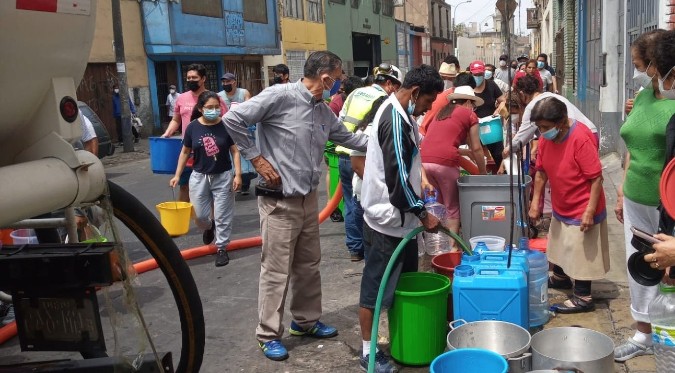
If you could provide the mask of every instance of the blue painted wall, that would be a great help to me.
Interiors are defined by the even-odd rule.
[[[269,55],[280,54],[278,28],[279,24],[275,0],[266,0],[268,23],[264,24],[243,21],[243,0],[222,0],[223,6],[223,18],[217,18],[184,14],[180,4],[166,1],[151,2],[147,1],[142,2],[142,18],[145,48],[148,56],[180,54],[199,55]]]

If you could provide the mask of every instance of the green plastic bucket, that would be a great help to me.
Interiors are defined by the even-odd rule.
[[[324,153],[328,161],[329,173],[329,177],[330,181],[329,188],[330,195],[328,197],[329,200],[334,194],[340,181],[339,166],[339,156],[335,153],[326,152]],[[338,207],[343,214],[343,216],[345,211],[344,206],[344,199],[341,199]]]
[[[394,301],[389,313],[390,349],[391,355],[396,361],[408,365],[428,365],[438,356],[444,352],[446,345],[446,336],[448,331],[447,318],[448,295],[450,291],[450,280],[445,276],[433,273],[415,272],[401,274],[396,288]]]

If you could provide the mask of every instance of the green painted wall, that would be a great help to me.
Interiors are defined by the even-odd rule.
[[[334,3],[329,0],[324,1],[326,19],[325,20],[327,37],[327,48],[342,58],[346,67],[353,63],[352,40],[352,32],[379,35],[382,62],[397,63],[396,47],[395,19],[381,14],[373,14],[373,0],[359,0],[359,8],[354,10],[351,6],[351,0],[345,0],[345,4]]]

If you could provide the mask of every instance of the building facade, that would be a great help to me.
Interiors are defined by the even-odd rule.
[[[396,6],[395,13],[397,36],[397,48],[398,60],[397,65],[404,73],[408,71],[410,67],[418,66],[422,64],[431,64],[431,43],[430,34],[431,26],[430,8],[431,0],[420,0],[415,2],[407,1],[403,2],[403,6]]]
[[[454,53],[452,25],[451,8],[449,4],[442,0],[430,0],[430,21],[429,21],[431,45],[431,65],[438,69],[445,57]]]

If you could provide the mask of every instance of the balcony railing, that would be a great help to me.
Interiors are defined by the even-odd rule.
[[[530,29],[536,29],[540,28],[540,23],[539,12],[537,8],[528,8],[527,11],[527,28]]]

